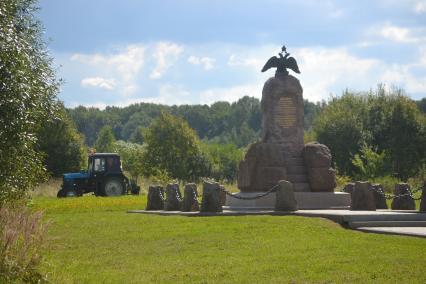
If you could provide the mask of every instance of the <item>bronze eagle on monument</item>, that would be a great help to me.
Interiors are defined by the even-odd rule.
[[[278,74],[283,74],[287,75],[289,74],[287,70],[287,69],[291,69],[292,70],[296,73],[300,74],[300,72],[296,61],[294,57],[289,57],[290,53],[288,53],[285,46],[282,47],[282,52],[279,53],[279,57],[275,56],[271,57],[266,63],[260,72],[264,72],[271,68],[277,68],[276,72],[276,76]],[[283,53],[284,51],[285,55],[283,57]]]

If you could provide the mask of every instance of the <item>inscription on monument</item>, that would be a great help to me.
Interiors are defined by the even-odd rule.
[[[276,106],[275,119],[278,125],[284,128],[289,128],[295,125],[296,121],[296,107],[291,97],[281,97],[278,102]]]

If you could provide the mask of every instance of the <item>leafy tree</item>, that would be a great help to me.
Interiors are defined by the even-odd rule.
[[[322,109],[325,105],[325,102],[319,103],[315,103],[317,104],[307,101],[309,100],[304,100],[304,129],[308,131],[312,129],[312,125],[314,120],[322,110]]]
[[[367,110],[362,97],[346,92],[339,98],[333,98],[314,122],[315,135],[318,141],[328,146],[331,151],[335,165],[341,174],[350,175],[353,173],[354,167],[351,161],[351,157],[360,151],[360,147],[365,143],[365,136],[363,124],[363,117]]]
[[[418,115],[418,111],[413,103],[403,99],[397,101],[392,113],[388,126],[388,138],[386,144],[388,150],[391,157],[394,174],[403,180],[407,180],[411,176],[415,175],[421,167],[426,164],[426,120]]]
[[[122,129],[121,134],[122,139],[126,141],[130,140],[136,136],[136,135],[140,135],[140,129],[142,125],[149,125],[149,124],[152,120],[151,118],[147,117],[144,113],[140,112],[137,112],[132,115],[131,115],[129,119],[124,125]]]
[[[198,135],[202,139],[207,137],[211,128],[211,122],[209,110],[210,110],[209,106],[205,105],[183,105],[179,106],[172,106],[172,114],[174,114],[185,119],[191,128],[196,130]]]
[[[47,53],[45,44],[43,40],[41,23],[35,18],[36,0],[1,0],[0,5],[0,142],[0,204],[24,196],[26,191],[42,181],[44,173],[42,158],[35,150],[37,139],[36,134],[41,125],[53,117],[55,112],[56,98],[60,82],[56,80],[55,73],[51,65],[51,59]]]
[[[426,114],[426,97],[422,98],[421,100],[417,101],[416,102],[417,106],[422,113],[425,114]]]
[[[143,158],[144,154],[144,148],[142,145],[134,143],[129,143],[121,140],[116,142],[114,147],[116,151],[120,154],[122,163],[123,170],[127,171],[130,175],[130,178],[136,182],[139,176],[142,175],[144,166]]]
[[[362,145],[368,144],[378,153],[386,152],[389,157],[390,168],[389,172],[399,178],[405,180],[419,172],[426,160],[426,142],[425,117],[420,112],[413,101],[406,97],[403,91],[399,89],[387,90],[381,85],[374,91],[357,94],[346,92],[339,98],[334,98],[324,109],[314,123],[314,128],[318,141],[329,146],[338,169],[345,175],[352,175],[357,172],[351,160],[357,154],[361,154]]]
[[[79,132],[83,134],[85,138],[85,143],[89,146],[93,146],[95,142],[101,128],[107,124],[108,124],[108,120],[106,116],[106,113],[96,108],[87,108],[82,106],[76,107],[78,108],[68,110],[69,117],[71,117],[75,124]]]
[[[114,145],[115,141],[115,138],[111,127],[107,125],[99,130],[99,134],[94,146],[97,152],[109,153],[115,151]]]
[[[143,127],[139,127],[134,130],[129,139],[132,143],[134,143],[143,144],[144,140],[143,135],[144,128]]]
[[[145,176],[151,176],[160,170],[167,172],[173,178],[188,181],[194,181],[207,174],[209,170],[209,162],[206,156],[201,152],[200,143],[196,134],[183,119],[171,115],[167,113],[162,113],[151,125],[144,134],[144,140],[146,144],[146,149],[144,157],[145,166],[144,170]]]
[[[378,153],[368,145],[364,144],[360,150],[360,152],[356,154],[352,160],[352,164],[355,166],[356,170],[355,178],[365,180],[370,180],[377,177],[381,177],[385,176],[389,174],[389,158],[387,155],[386,151]]]
[[[55,176],[59,176],[66,172],[72,172],[80,170],[83,166],[85,164],[86,150],[83,143],[83,138],[77,131],[74,124],[68,117],[62,105],[57,118],[54,120],[46,122],[38,133],[38,151],[44,153],[44,164],[48,172],[52,173]]]
[[[208,155],[212,165],[211,170],[209,175],[216,180],[223,180],[228,182],[232,182],[236,180],[237,176],[239,163],[243,157],[243,150],[239,149],[233,144],[217,144],[203,143],[203,151]]]

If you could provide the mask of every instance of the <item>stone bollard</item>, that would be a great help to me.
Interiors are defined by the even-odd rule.
[[[426,182],[424,182],[422,191],[421,200],[419,211],[422,212],[426,212]]]
[[[197,198],[198,197],[197,188],[196,184],[192,183],[189,183],[185,185],[184,192],[183,206],[182,211],[187,212],[195,211],[199,211],[199,204]]]
[[[220,189],[220,197],[221,205],[224,206],[226,202],[226,194],[225,190],[226,190],[224,186],[223,185],[219,185]]]
[[[376,205],[372,188],[371,184],[368,182],[363,182],[357,181],[356,183],[355,181],[355,186],[352,194],[351,195],[351,203],[350,210],[358,210],[375,211],[376,209]]]
[[[355,183],[349,183],[345,185],[342,191],[346,193],[352,194],[355,186]]]
[[[276,192],[276,198],[275,211],[296,211],[297,209],[297,202],[295,198],[293,185],[292,183],[285,180],[282,180],[277,183],[279,184],[278,188]]]
[[[415,210],[415,202],[411,195],[410,186],[406,183],[400,183],[395,185],[395,189],[394,193],[396,196],[393,200],[391,205],[391,209],[394,210]],[[399,197],[398,196],[398,195],[404,195]]]
[[[202,197],[201,212],[222,212],[222,208],[220,194],[221,191],[220,186],[217,182],[213,182],[205,181],[203,184],[203,192]]]
[[[162,186],[154,185],[150,185],[148,190],[147,205],[145,210],[163,210],[164,208],[164,191]]]
[[[332,157],[329,148],[325,145],[314,142],[305,144],[303,150],[302,154],[307,171],[307,176],[309,181],[310,187],[312,192],[334,192],[334,188],[336,187],[336,183],[335,170],[331,168],[331,163]]]
[[[182,199],[179,189],[179,185],[177,184],[168,184],[166,187],[166,195],[165,206],[164,210],[169,211],[177,211],[181,209],[181,205]]]
[[[387,206],[385,194],[383,188],[381,184],[376,184],[372,185],[373,189],[373,193],[376,206],[376,209],[388,209],[388,206]]]

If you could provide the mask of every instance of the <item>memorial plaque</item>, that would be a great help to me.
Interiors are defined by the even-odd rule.
[[[289,97],[281,97],[278,102],[276,106],[275,116],[275,120],[279,126],[283,127],[284,128],[289,128],[294,126],[297,120],[296,113],[296,107],[294,103],[293,98]]]

